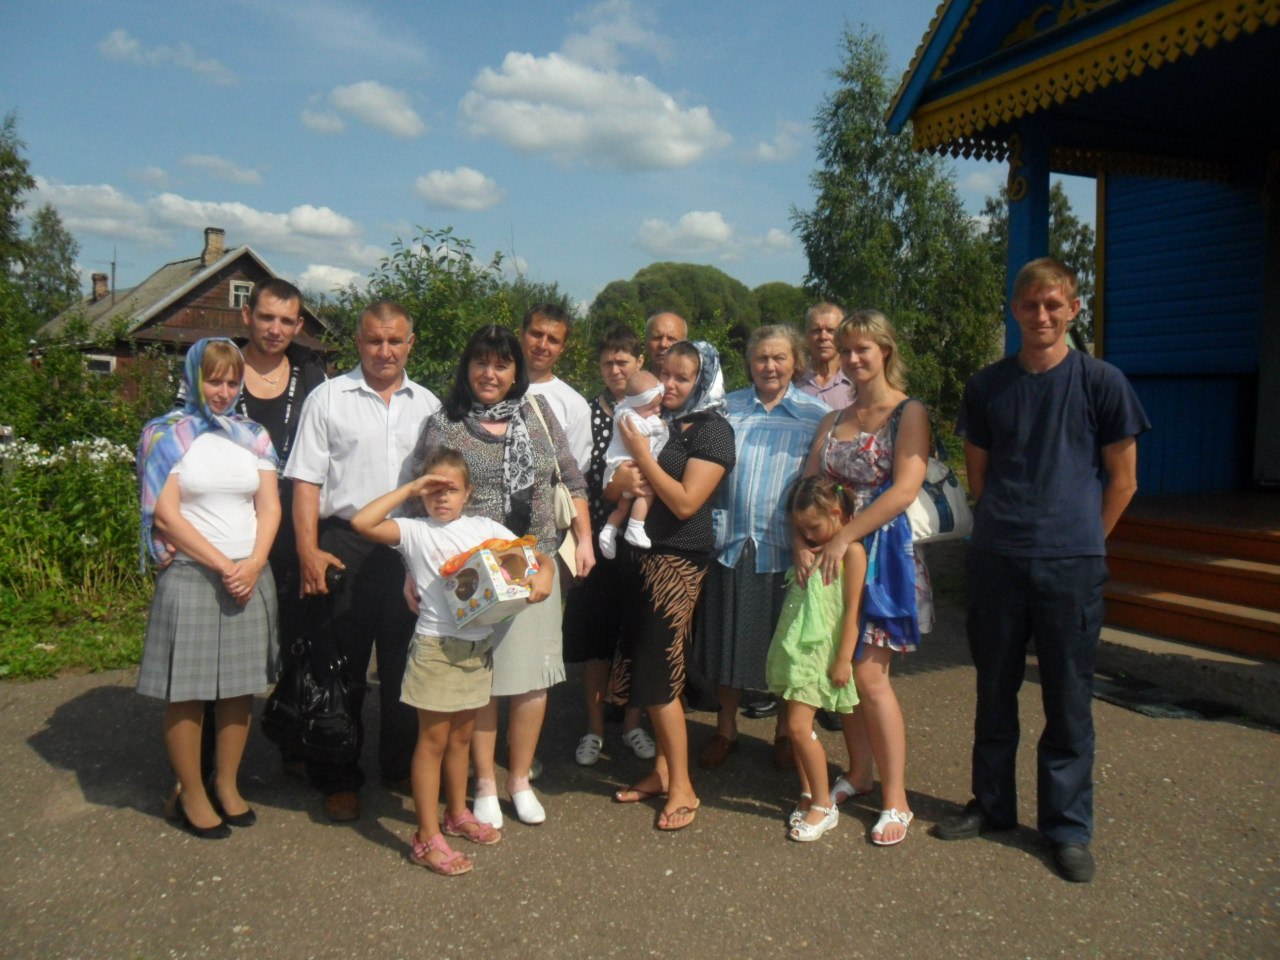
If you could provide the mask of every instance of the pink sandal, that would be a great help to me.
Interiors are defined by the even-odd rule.
[[[419,834],[415,832],[412,838],[411,858],[413,862],[443,876],[457,876],[470,872],[473,868],[473,862],[464,855],[451,849],[441,833],[434,834],[425,844],[420,839]],[[444,860],[433,861],[429,858],[432,852],[444,854]]]
[[[464,809],[463,813],[454,818],[446,814],[443,823],[443,833],[452,836],[458,836],[479,844],[490,845],[498,843],[502,836],[500,831],[492,826],[477,819],[469,809]]]

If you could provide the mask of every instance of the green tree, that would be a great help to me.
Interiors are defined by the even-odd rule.
[[[1095,233],[1090,225],[1081,221],[1072,208],[1062,181],[1053,181],[1050,194],[1049,245],[1050,255],[1071,266],[1077,273],[1082,308],[1074,327],[1085,341],[1091,340],[1095,303],[1096,262],[1095,257]],[[1007,189],[1002,187],[998,196],[986,198],[983,214],[987,222],[986,238],[993,263],[1001,273],[1007,269],[1008,211]]]
[[[0,126],[0,273],[7,273],[26,259],[26,246],[20,227],[20,213],[24,205],[23,194],[35,187],[35,181],[29,172],[28,162],[22,154],[26,144],[18,137],[16,112],[9,112]]]
[[[783,324],[797,326],[802,326],[805,313],[813,301],[804,288],[778,281],[758,285],[753,291],[759,310],[761,324]]]
[[[388,299],[403,305],[415,322],[416,342],[407,367],[410,376],[439,394],[451,385],[459,356],[472,332],[486,323],[510,324],[510,304],[495,297],[501,286],[501,254],[496,253],[487,261],[477,258],[472,241],[455,236],[451,227],[436,230],[418,227],[418,235],[408,241],[398,238],[391,244],[393,249],[371,273],[363,289],[354,284],[334,295],[324,309],[339,351],[337,364],[345,370],[359,364],[354,342],[355,325],[362,309],[372,301]]]
[[[80,300],[80,278],[75,263],[80,250],[77,241],[64,227],[57,211],[52,205],[46,203],[38,209],[31,219],[31,228],[27,243],[27,256],[17,282],[23,293],[36,325],[43,324]]]
[[[809,264],[806,286],[813,296],[834,300],[851,308],[870,307],[884,311],[897,327],[910,371],[912,393],[925,399],[947,419],[956,413],[965,379],[994,355],[1001,323],[1002,275],[995,273],[980,230],[962,207],[953,177],[939,158],[914,151],[909,129],[892,135],[884,124],[892,90],[883,39],[846,30],[842,38],[844,62],[834,74],[838,88],[824,99],[816,115],[819,166],[810,179],[817,196],[812,211],[792,210],[792,222],[805,248]]]
[[[730,389],[746,384],[741,354],[747,336],[760,322],[759,307],[751,290],[739,281],[713,266],[659,261],[641,269],[628,281],[615,281],[607,285],[592,304],[587,314],[594,329],[602,329],[607,322],[622,321],[641,331],[647,317],[662,311],[676,312],[687,321],[691,338],[703,339],[713,344],[721,354],[726,384]]]

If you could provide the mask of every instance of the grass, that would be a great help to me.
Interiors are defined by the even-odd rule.
[[[93,672],[135,665],[140,660],[150,589],[94,600],[47,593],[27,598],[6,589],[0,591],[0,679],[35,679],[52,677],[67,673]]]

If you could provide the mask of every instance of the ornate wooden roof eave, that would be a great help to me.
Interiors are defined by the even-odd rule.
[[[905,125],[910,120],[914,145],[920,151],[997,160],[1008,159],[1008,124],[1182,59],[1197,52],[1280,23],[1280,0],[1180,0],[1031,62],[1020,63],[954,93],[929,102],[924,73],[932,73],[929,83],[937,77],[936,66],[948,54],[960,22],[980,5],[946,4],[940,8],[887,115],[891,130]],[[1140,168],[1150,173],[1150,164]],[[1176,164],[1200,161],[1171,161]]]

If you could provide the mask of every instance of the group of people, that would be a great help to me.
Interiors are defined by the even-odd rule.
[[[554,304],[531,307],[517,332],[487,325],[470,336],[443,402],[404,373],[414,339],[412,317],[387,300],[365,307],[356,334],[360,366],[330,380],[293,340],[301,328],[302,294],[279,280],[258,285],[244,311],[245,347],[218,338],[193,345],[186,358],[182,407],[146,425],[138,454],[145,545],[160,568],[137,688],[165,700],[165,743],[178,781],[167,812],[197,837],[224,837],[256,820],[235,783],[253,699],[275,680],[282,641],[298,634],[324,594],[338,650],[346,661],[358,734],[369,660],[376,649],[380,700],[379,766],[385,787],[413,794],[418,818],[410,859],[448,877],[473,868],[445,837],[497,844],[505,821],[496,775],[500,701],[507,700],[505,795],[520,822],[540,824],[547,814],[532,787],[549,688],[565,678],[565,663],[581,663],[588,724],[574,759],[590,766],[604,751],[606,710],[621,710],[624,744],[653,769],[612,799],[621,804],[661,798],[657,829],[684,830],[698,815],[684,705],[719,707],[715,734],[696,756],[701,768],[719,768],[739,749],[736,718],[744,690],[767,690],[780,700],[774,762],[797,769],[800,797],[786,824],[791,840],[815,841],[837,824],[839,803],[880,786],[882,813],[869,834],[875,845],[900,844],[914,818],[906,791],[906,723],[889,680],[893,653],[915,650],[933,622],[928,575],[904,513],[919,494],[933,442],[929,411],[910,395],[896,333],[883,314],[819,304],[807,312],[803,334],[785,325],[759,327],[745,345],[750,387],[726,395],[717,352],[672,312],[650,317],[643,340],[623,325],[607,330],[597,349],[604,390],[590,403],[553,374],[572,324]],[[1100,621],[1103,541],[1136,489],[1135,436],[1149,425],[1129,386],[1114,368],[1067,348],[1064,334],[1080,305],[1070,268],[1046,258],[1020,272],[1010,307],[1024,337],[1018,353],[976,374],[966,390],[960,427],[977,513],[972,546],[970,641],[979,675],[972,802],[934,831],[949,840],[1016,825],[1013,759],[1017,743],[1016,697],[1029,636],[1036,636],[1048,723],[1041,745],[1040,827],[1068,879],[1090,878],[1092,731],[1087,690]],[[497,542],[529,544],[537,562],[526,574],[527,604],[498,625],[455,626],[441,583],[451,557]],[[319,788],[331,820],[356,820],[363,774],[358,761],[331,765],[284,755],[285,766]],[[848,769],[832,783],[814,719],[843,726]],[[201,767],[202,735],[212,725],[212,776]]]

